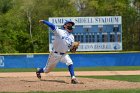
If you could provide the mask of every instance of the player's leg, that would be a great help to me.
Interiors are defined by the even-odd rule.
[[[65,55],[61,58],[61,62],[66,63],[66,64],[68,67],[69,73],[70,71],[71,79],[71,83],[75,84],[79,82],[76,80],[76,79],[74,71],[73,63],[69,55],[67,55],[69,54]]]
[[[61,55],[59,55],[55,53],[51,52],[53,53],[50,53],[46,66],[43,68],[39,68],[36,73],[37,76],[40,80],[41,76],[41,73],[48,73],[54,69],[56,65],[59,61],[61,59]]]

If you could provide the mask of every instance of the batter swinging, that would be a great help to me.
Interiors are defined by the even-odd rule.
[[[50,54],[49,55],[48,61],[45,67],[43,68],[38,68],[36,72],[37,77],[40,79],[41,79],[41,73],[48,73],[54,69],[58,62],[62,62],[66,64],[68,67],[71,77],[71,82],[72,84],[76,84],[79,82],[76,79],[74,72],[73,63],[70,57],[67,53],[68,50],[70,49],[71,52],[75,52],[79,45],[79,42],[75,42],[74,39],[74,37],[71,32],[73,31],[73,27],[75,24],[74,22],[70,21],[66,21],[63,26],[64,29],[60,29],[55,25],[45,20],[39,20],[39,22],[43,23],[50,27],[53,33],[54,33],[54,37],[53,48]]]

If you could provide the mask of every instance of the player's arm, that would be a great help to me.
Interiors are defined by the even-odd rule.
[[[56,26],[50,22],[45,20],[39,20],[40,23],[44,23],[45,24],[51,28],[51,30],[54,30],[52,31],[56,30]]]

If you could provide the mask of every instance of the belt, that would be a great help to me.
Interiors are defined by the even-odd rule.
[[[55,51],[54,53],[61,54],[59,55],[64,55],[66,53],[63,53]]]

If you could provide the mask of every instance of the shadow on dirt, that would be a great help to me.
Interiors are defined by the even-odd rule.
[[[48,80],[42,79],[38,81],[39,80],[36,80],[32,81],[34,80],[21,80],[19,81],[28,82],[46,82],[44,81],[49,82],[55,82],[68,84],[70,83],[63,81],[65,80]]]
[[[63,81],[65,80],[39,80],[42,81],[53,82],[64,83],[68,84],[70,83]]]

